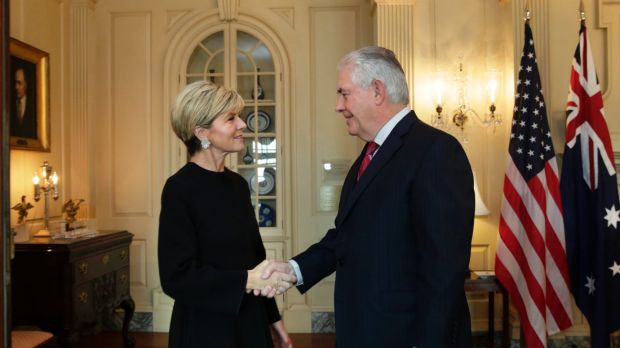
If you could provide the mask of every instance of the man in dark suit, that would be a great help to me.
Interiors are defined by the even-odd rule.
[[[28,93],[28,83],[26,77],[25,70],[20,67],[15,70],[15,102],[11,109],[10,134],[12,136],[37,139],[37,127],[36,112],[32,98],[31,93]]]
[[[273,262],[264,273],[265,278],[273,269],[296,274],[298,290],[303,293],[330,274],[336,271],[335,300],[337,348],[378,347],[422,347],[426,348],[471,347],[470,318],[464,288],[464,279],[468,273],[474,214],[474,196],[472,172],[466,156],[458,141],[451,136],[421,122],[409,108],[408,88],[402,68],[392,51],[379,47],[366,47],[347,54],[339,64],[337,111],[344,116],[349,134],[358,137],[367,142],[362,153],[352,166],[343,185],[335,227],[329,230],[324,238],[288,262]]]

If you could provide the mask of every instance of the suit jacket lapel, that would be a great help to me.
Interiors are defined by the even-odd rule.
[[[356,184],[357,171],[361,162],[365,149],[352,167],[347,176],[341,197],[341,201],[338,214],[335,222],[337,227],[344,220],[359,197],[365,189],[379,172],[386,165],[402,144],[401,137],[409,132],[412,124],[418,119],[412,111],[399,122],[392,131],[386,140],[380,147],[358,182]],[[344,198],[344,207],[342,200]]]
[[[357,173],[363,159],[366,149],[367,144],[351,167],[345,179],[342,190],[340,195],[340,199],[338,213],[344,210],[347,199],[352,191],[356,184],[357,177]],[[338,225],[338,215],[336,218],[336,225]]]

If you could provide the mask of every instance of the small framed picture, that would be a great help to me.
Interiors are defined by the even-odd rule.
[[[10,114],[9,123],[9,141],[11,149],[17,149],[50,152],[50,126],[49,103],[49,54],[18,40],[11,38],[9,42],[10,60],[9,78],[11,83],[9,94],[9,110]]]

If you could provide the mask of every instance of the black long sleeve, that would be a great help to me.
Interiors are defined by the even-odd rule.
[[[265,250],[261,240],[247,184],[243,178],[227,169],[223,172],[211,172],[189,162],[166,182],[162,195],[159,231],[158,252],[160,279],[163,290],[175,300],[175,311],[179,312],[177,323],[174,312],[171,327],[171,335],[175,325],[188,325],[187,320],[194,320],[199,316],[205,327],[196,327],[197,331],[209,332],[214,331],[213,327],[222,327],[215,335],[223,335],[226,331],[223,326],[228,325],[233,336],[255,330],[262,335],[269,324],[280,319],[275,300],[258,297],[246,293],[247,272],[265,259]]]

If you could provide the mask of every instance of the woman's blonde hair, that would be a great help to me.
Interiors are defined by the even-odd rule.
[[[240,113],[244,106],[244,102],[242,97],[235,91],[208,81],[198,81],[187,85],[177,96],[171,111],[171,122],[172,128],[176,135],[186,146],[189,154],[192,155],[201,148],[200,140],[193,134],[196,127],[209,128],[217,117],[222,114],[230,112]]]

